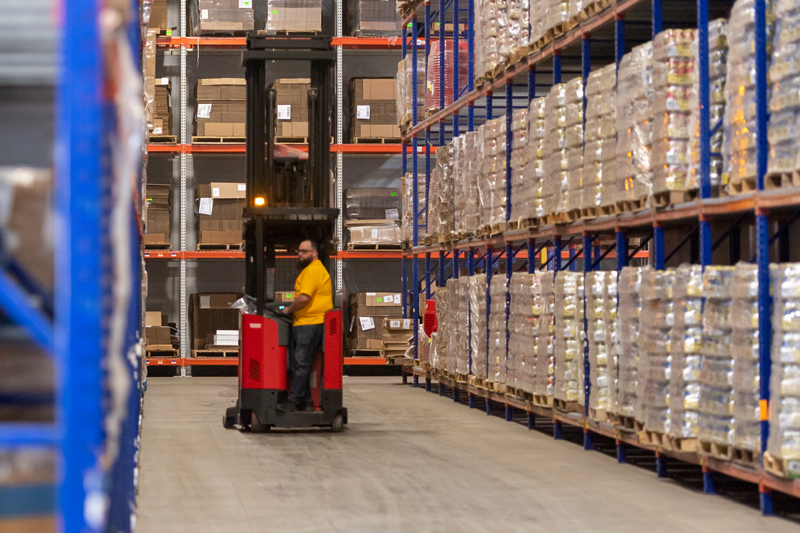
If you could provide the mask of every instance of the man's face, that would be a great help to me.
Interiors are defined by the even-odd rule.
[[[317,252],[313,248],[310,241],[303,241],[297,250],[298,259],[297,260],[297,265],[298,269],[302,271],[306,267],[312,263],[317,257]]]

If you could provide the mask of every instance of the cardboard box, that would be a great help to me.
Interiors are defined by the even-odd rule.
[[[242,231],[200,231],[200,234],[198,242],[204,244],[239,244],[243,242]]]
[[[198,36],[203,35],[226,34],[240,34],[254,29],[254,20],[252,2],[244,2],[240,0],[190,0],[189,6],[190,28],[192,35]]]
[[[395,4],[384,0],[349,0],[347,4],[347,11],[349,18],[349,33],[354,36],[363,36],[382,37],[399,36],[401,31],[401,21]]]
[[[148,26],[149,29],[156,30],[165,29],[169,28],[167,13],[167,0],[152,0],[150,7],[150,16]]]
[[[304,0],[300,2],[293,0],[268,0],[268,14],[267,33],[283,32],[312,33],[320,32],[322,19],[321,12],[321,0]],[[304,7],[297,7],[299,5]]]
[[[218,329],[231,330],[239,330],[239,310],[229,308],[235,301],[242,297],[240,293],[201,294],[197,293],[190,295],[190,307],[192,339],[192,349],[203,349],[208,345],[213,344],[213,336]]]
[[[212,182],[207,185],[198,185],[197,190],[197,198],[203,198],[226,199],[246,199],[246,183],[240,183]]]
[[[145,329],[145,345],[171,345],[171,329],[167,326],[147,326]]]
[[[229,137],[245,137],[246,109],[246,81],[242,78],[208,78],[199,80],[195,86],[195,94],[196,102],[194,119],[195,135],[200,136]]]
[[[350,234],[350,242],[357,244],[400,244],[402,237],[400,227],[394,224],[390,225],[366,226],[353,227],[349,228]]]
[[[145,312],[145,326],[162,326],[162,316],[161,312],[157,311],[150,312]]]
[[[384,347],[383,341],[379,339],[365,339],[359,338],[357,339],[350,339],[349,345],[349,349],[354,350],[371,350],[382,351]]]
[[[275,292],[275,301],[282,302],[293,302],[295,298],[295,292]]]
[[[345,215],[348,220],[379,219],[400,219],[399,214],[402,213],[399,188],[347,188],[345,192]]]

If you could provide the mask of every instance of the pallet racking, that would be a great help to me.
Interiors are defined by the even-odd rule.
[[[703,265],[734,263],[744,257],[741,245],[743,230],[751,229],[759,280],[760,393],[762,458],[769,432],[770,323],[769,264],[771,255],[782,262],[789,260],[789,227],[798,217],[800,188],[764,190],[767,161],[767,45],[765,0],[755,0],[756,49],[757,178],[755,192],[727,197],[711,198],[708,35],[709,11],[724,12],[733,2],[697,1],[695,14],[668,0],[617,0],[605,3],[605,7],[512,64],[480,86],[475,85],[474,59],[475,55],[473,1],[465,13],[459,7],[459,0],[438,0],[438,13],[431,13],[432,0],[411,2],[404,23],[403,56],[418,57],[417,40],[423,33],[427,51],[434,23],[440,22],[438,40],[460,39],[459,31],[446,37],[443,28],[445,21],[465,22],[469,56],[469,86],[459,92],[456,62],[452,72],[441,73],[440,86],[444,86],[444,75],[451,76],[458,98],[445,107],[443,91],[439,111],[422,120],[414,106],[412,124],[403,136],[403,174],[425,175],[426,201],[430,182],[431,141],[438,132],[438,147],[457,135],[462,124],[461,114],[466,107],[468,132],[475,129],[476,121],[492,119],[498,91],[507,118],[506,145],[510,147],[514,136],[509,123],[517,99],[524,98],[526,103],[538,95],[542,72],[549,62],[547,82],[560,83],[569,66],[586,81],[596,57],[618,64],[631,45],[650,40],[665,27],[664,15],[671,19],[669,26],[698,28],[700,99],[699,131],[709,133],[700,137],[700,198],[681,204],[566,224],[558,224],[427,246],[420,245],[419,226],[414,226],[412,246],[403,252],[403,291],[404,315],[420,319],[420,283],[428,297],[434,276],[440,285],[465,266],[472,275],[479,264],[484,264],[489,280],[500,258],[505,256],[505,269],[493,274],[510,276],[515,268],[533,272],[540,267],[560,271],[566,248],[570,248],[568,265],[575,269],[575,257],[582,256],[583,271],[599,270],[612,250],[616,250],[616,271],[621,270],[630,260],[629,239],[636,236],[642,240],[634,255],[648,242],[650,262],[657,269],[664,269],[668,261],[676,264],[687,243],[694,243],[688,259]],[[763,468],[752,473],[711,459],[703,459],[705,488],[713,492],[712,471],[720,472],[759,484],[762,513],[772,513],[771,489],[799,496],[798,484],[763,473]],[[584,426],[584,448],[592,449],[591,435],[602,431],[591,426],[588,414],[590,390],[588,353],[584,351],[586,408],[584,415],[557,421]],[[440,385],[467,392],[533,412],[527,406],[439,377]],[[511,170],[508,164],[506,222],[512,221]],[[421,215],[414,178],[412,214]],[[417,368],[412,375],[416,386],[421,375],[430,380],[430,373]],[[424,145],[424,170],[420,170],[419,140]],[[532,259],[545,249],[548,255],[538,266]],[[524,264],[514,264],[524,250],[529,258]],[[779,219],[786,227],[771,232]],[[411,95],[419,81],[413,73]],[[421,276],[418,265],[423,256],[425,268]],[[556,419],[556,414],[538,413]],[[617,436],[619,447],[626,444]],[[413,261],[409,274],[408,259]]]

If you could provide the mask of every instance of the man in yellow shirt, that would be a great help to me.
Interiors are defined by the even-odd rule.
[[[314,354],[321,349],[324,335],[324,327],[325,313],[333,308],[332,288],[329,274],[318,257],[317,245],[313,241],[305,240],[300,245],[298,251],[298,266],[302,270],[295,283],[295,300],[290,306],[284,309],[284,313],[293,316],[292,337],[289,348],[289,364],[293,379],[290,393],[286,401],[282,402],[277,406],[277,410],[285,412],[299,410],[313,410],[311,403],[309,383]]]

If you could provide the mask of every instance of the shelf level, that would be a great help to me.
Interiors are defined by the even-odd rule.
[[[245,258],[245,252],[231,251],[144,251],[144,259],[161,260],[208,260],[241,259]],[[331,259],[354,260],[387,259],[400,259],[403,257],[402,252],[350,252],[344,251],[339,254],[331,256]],[[296,258],[294,255],[278,255],[276,259],[291,260]]]
[[[226,50],[236,50],[246,47],[246,37],[157,37],[157,48],[179,49],[183,46],[191,48]],[[399,50],[402,46],[402,37],[347,37],[331,38],[332,46],[340,46],[346,50]],[[420,45],[424,47],[424,40],[420,40]]]
[[[352,365],[364,366],[377,365],[386,365],[387,363],[386,358],[376,357],[344,357],[343,360],[345,366]]]
[[[162,143],[148,143],[148,153],[165,153],[178,154],[182,153],[193,154],[244,154],[247,146],[243,143],[184,144]],[[374,144],[331,144],[330,151],[334,153],[373,155],[398,155],[402,153],[402,144]],[[308,145],[303,144],[284,145],[304,152],[308,152]],[[419,148],[417,153],[424,153],[423,149]]]

